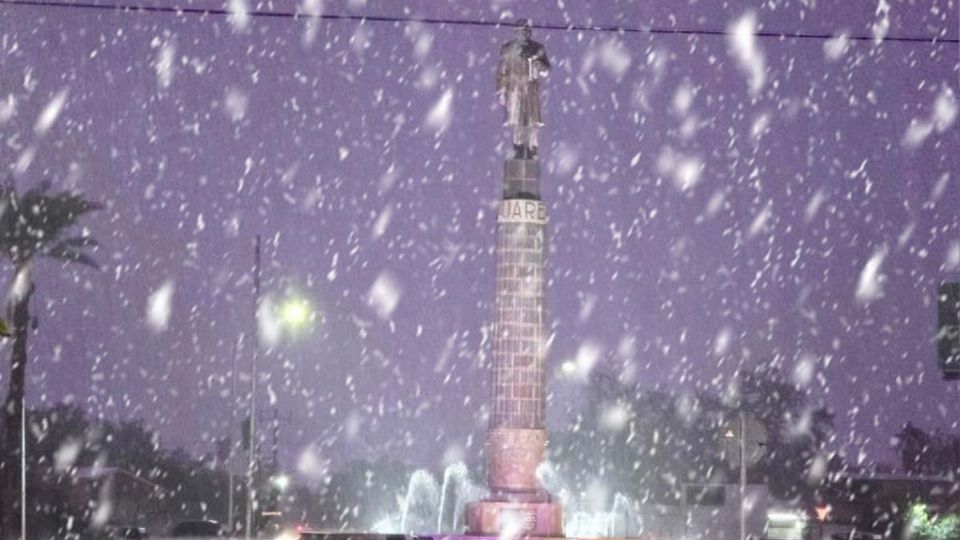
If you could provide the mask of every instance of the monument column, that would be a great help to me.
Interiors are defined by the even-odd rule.
[[[544,458],[546,443],[545,416],[546,379],[545,364],[547,331],[545,298],[546,208],[540,197],[540,164],[537,154],[537,132],[541,124],[538,79],[546,74],[549,65],[543,46],[531,40],[529,26],[521,26],[518,37],[503,46],[497,80],[501,99],[506,108],[506,124],[513,129],[514,156],[504,162],[502,195],[497,216],[496,277],[493,347],[493,373],[487,446],[489,498],[467,506],[468,534],[498,536],[506,534],[546,537],[563,537],[561,508],[541,486],[536,472]]]

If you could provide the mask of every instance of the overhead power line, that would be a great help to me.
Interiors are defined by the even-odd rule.
[[[247,16],[257,18],[319,19],[333,21],[371,22],[380,23],[405,23],[412,22],[439,25],[488,27],[516,27],[519,23],[511,21],[491,21],[445,18],[380,16],[374,15],[313,13],[298,11],[249,10],[242,13]],[[119,3],[57,2],[46,0],[0,0],[0,5],[115,11],[132,14],[161,13],[180,15],[213,16],[224,16],[237,15],[235,11],[224,8],[179,7],[171,6],[142,6]],[[615,25],[599,25],[534,23],[532,27],[536,29],[565,31],[602,32],[622,34],[685,35],[723,36],[731,35],[730,31],[714,29],[647,27],[631,27]],[[760,30],[754,34],[761,38],[824,40],[836,38],[835,34],[816,32]],[[960,43],[960,39],[934,36],[907,36],[886,36],[881,41],[888,42],[940,44],[945,43]],[[875,37],[871,35],[845,35],[849,41],[875,41]]]

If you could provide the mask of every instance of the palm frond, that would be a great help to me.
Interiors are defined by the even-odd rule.
[[[95,259],[90,255],[84,252],[65,246],[62,244],[58,244],[44,253],[47,256],[61,261],[80,264],[94,268],[99,270],[99,265]]]
[[[49,191],[53,184],[48,180],[42,180],[33,187],[29,189],[22,195],[21,199],[28,199],[43,196]]]
[[[0,186],[0,252],[17,265],[38,255],[44,255],[67,261],[96,266],[92,258],[81,250],[97,245],[94,240],[86,237],[61,238],[83,215],[102,208],[101,204],[86,199],[80,194],[68,191],[50,193],[51,183],[42,182],[20,195],[11,185]]]
[[[59,244],[74,248],[94,248],[99,245],[96,239],[89,236],[79,236],[61,240]]]

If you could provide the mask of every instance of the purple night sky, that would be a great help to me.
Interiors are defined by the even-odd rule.
[[[253,235],[264,236],[264,291],[274,297],[293,287],[323,312],[322,323],[265,351],[261,404],[293,413],[283,433],[283,457],[291,465],[312,442],[334,463],[393,454],[424,466],[476,455],[485,428],[487,328],[492,318],[495,207],[506,138],[494,92],[494,71],[500,44],[513,34],[508,28],[255,17],[242,29],[224,17],[1,5],[0,15],[0,158],[22,188],[45,178],[107,203],[106,210],[84,222],[101,243],[99,272],[42,262],[36,271],[40,328],[32,343],[27,399],[33,406],[70,400],[111,419],[142,418],[170,444],[205,453],[229,428],[232,343],[251,327]],[[554,65],[545,90],[544,193],[550,212],[549,306],[555,334],[551,349],[551,428],[562,428],[582,401],[582,384],[559,375],[562,361],[599,355],[598,368],[626,374],[639,387],[694,391],[724,388],[747,350],[747,365],[776,358],[789,376],[797,364],[814,367],[810,396],[835,408],[838,449],[890,461],[889,439],[907,419],[930,428],[948,428],[960,413],[957,386],[942,382],[935,361],[935,285],[960,271],[960,132],[956,117],[960,47],[956,44],[855,41],[757,38],[764,70],[743,70],[728,36],[536,30]],[[425,1],[323,3],[323,13],[513,21],[520,13],[540,23],[725,30],[752,11],[748,2],[476,2],[459,9]],[[753,10],[761,30],[870,36],[883,17],[874,2],[806,1],[768,1]],[[891,2],[888,36],[958,37],[958,2],[938,0],[911,4]],[[148,297],[167,283],[174,284],[169,322],[162,331],[148,323]],[[369,291],[378,278],[402,292],[388,317],[370,305]],[[63,91],[64,108],[50,130],[37,129],[37,117]],[[859,283],[869,261],[879,264],[879,279]],[[301,2],[275,0],[263,10],[288,10]],[[223,7],[213,0],[188,5]]]

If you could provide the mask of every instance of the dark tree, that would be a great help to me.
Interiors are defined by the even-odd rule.
[[[561,476],[574,484],[568,487],[582,493],[592,479],[600,480],[613,491],[618,491],[642,502],[678,502],[683,484],[737,482],[737,469],[724,461],[724,434],[737,420],[739,403],[707,392],[688,393],[678,395],[622,383],[615,374],[597,368],[591,375],[587,406],[576,414],[569,427],[551,435],[551,458],[561,470]],[[829,462],[824,447],[832,431],[832,416],[827,410],[809,405],[804,393],[782,378],[776,369],[764,369],[743,377],[739,389],[745,411],[755,416],[767,431],[766,455],[748,471],[749,481],[767,483],[772,493],[779,498],[810,500],[828,470]],[[622,417],[611,424],[611,412]]]
[[[722,482],[727,476],[721,453],[723,408],[716,397],[705,394],[673,395],[662,391],[641,389],[633,385],[625,385],[612,373],[599,369],[591,373],[587,406],[577,414],[569,427],[551,435],[551,460],[556,463],[563,477],[573,484],[567,487],[579,492],[585,491],[590,481],[599,480],[613,492],[620,492],[642,502],[673,502],[679,497],[681,484],[688,483]]]
[[[919,475],[942,476],[960,474],[960,437],[941,433],[930,433],[908,422],[896,436],[896,443],[903,470],[910,474]]]
[[[226,517],[227,481],[225,472],[178,449],[165,449],[161,447],[155,434],[140,421],[116,422],[102,421],[92,423],[78,406],[59,404],[47,409],[30,411],[28,415],[28,483],[29,529],[33,538],[62,538],[71,533],[86,532],[91,522],[93,508],[82,490],[84,481],[78,473],[95,467],[121,470],[123,475],[154,485],[158,488],[135,504],[141,514],[134,518],[135,522],[114,524],[147,526],[152,532],[161,533],[175,521],[185,519],[207,519],[222,520]],[[123,502],[115,501],[118,508]]]
[[[27,344],[31,320],[29,309],[31,298],[36,289],[30,274],[32,262],[41,257],[52,258],[64,264],[76,263],[96,268],[95,260],[86,251],[96,245],[93,239],[83,235],[71,235],[72,230],[82,216],[101,207],[96,203],[88,200],[77,194],[64,191],[51,194],[49,182],[44,182],[20,194],[9,182],[0,187],[0,250],[13,268],[13,284],[8,309],[12,342],[9,384],[3,412],[5,429],[0,478],[0,536],[20,536],[18,519],[19,499],[16,495],[20,488],[17,466],[19,458],[19,437],[25,392],[25,377],[28,358]]]
[[[766,483],[774,496],[783,500],[812,502],[817,487],[821,485],[828,468],[829,462],[825,447],[833,431],[833,416],[827,409],[809,404],[805,393],[783,377],[779,369],[763,367],[743,376],[740,393],[746,403],[743,407],[763,424],[767,433],[765,455],[749,474],[750,481]]]

